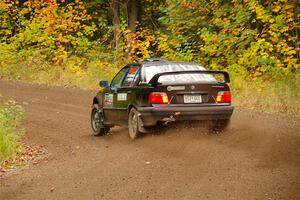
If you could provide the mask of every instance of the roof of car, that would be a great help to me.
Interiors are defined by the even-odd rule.
[[[183,62],[173,61],[169,61],[165,59],[157,58],[147,58],[149,59],[145,59],[142,63],[141,62],[142,66],[148,67],[146,66],[156,66],[172,64],[176,64],[179,65],[177,64],[192,65],[201,65],[196,63],[190,62]]]

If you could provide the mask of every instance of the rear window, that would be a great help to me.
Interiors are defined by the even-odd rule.
[[[188,71],[207,70],[202,66],[198,65],[184,64],[168,64],[166,65],[158,65],[148,66],[144,67],[144,71],[143,71],[145,79],[145,82],[149,82],[155,74],[166,72],[183,71]],[[215,82],[216,80],[212,75],[206,74],[177,74],[175,75],[165,75],[160,77],[158,81],[163,84],[186,83],[208,82]]]

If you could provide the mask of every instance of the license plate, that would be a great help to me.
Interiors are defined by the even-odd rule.
[[[184,95],[184,103],[201,103],[202,101],[201,95]]]

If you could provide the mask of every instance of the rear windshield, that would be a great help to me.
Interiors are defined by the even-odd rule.
[[[153,76],[159,73],[167,72],[182,71],[204,70],[207,70],[202,66],[198,65],[184,64],[169,64],[165,65],[161,65],[145,66],[143,71],[145,79],[145,82],[149,82]],[[165,75],[160,77],[158,81],[163,84],[186,83],[207,82],[215,82],[216,80],[212,75],[206,74],[177,74],[175,75]]]

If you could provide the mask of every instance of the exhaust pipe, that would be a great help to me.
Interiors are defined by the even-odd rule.
[[[169,124],[172,122],[175,122],[176,120],[174,116],[174,115],[177,116],[178,116],[182,113],[179,112],[175,112],[177,113],[173,113],[175,114],[170,116],[171,117],[164,118],[161,120],[165,122],[162,123],[167,126]]]

